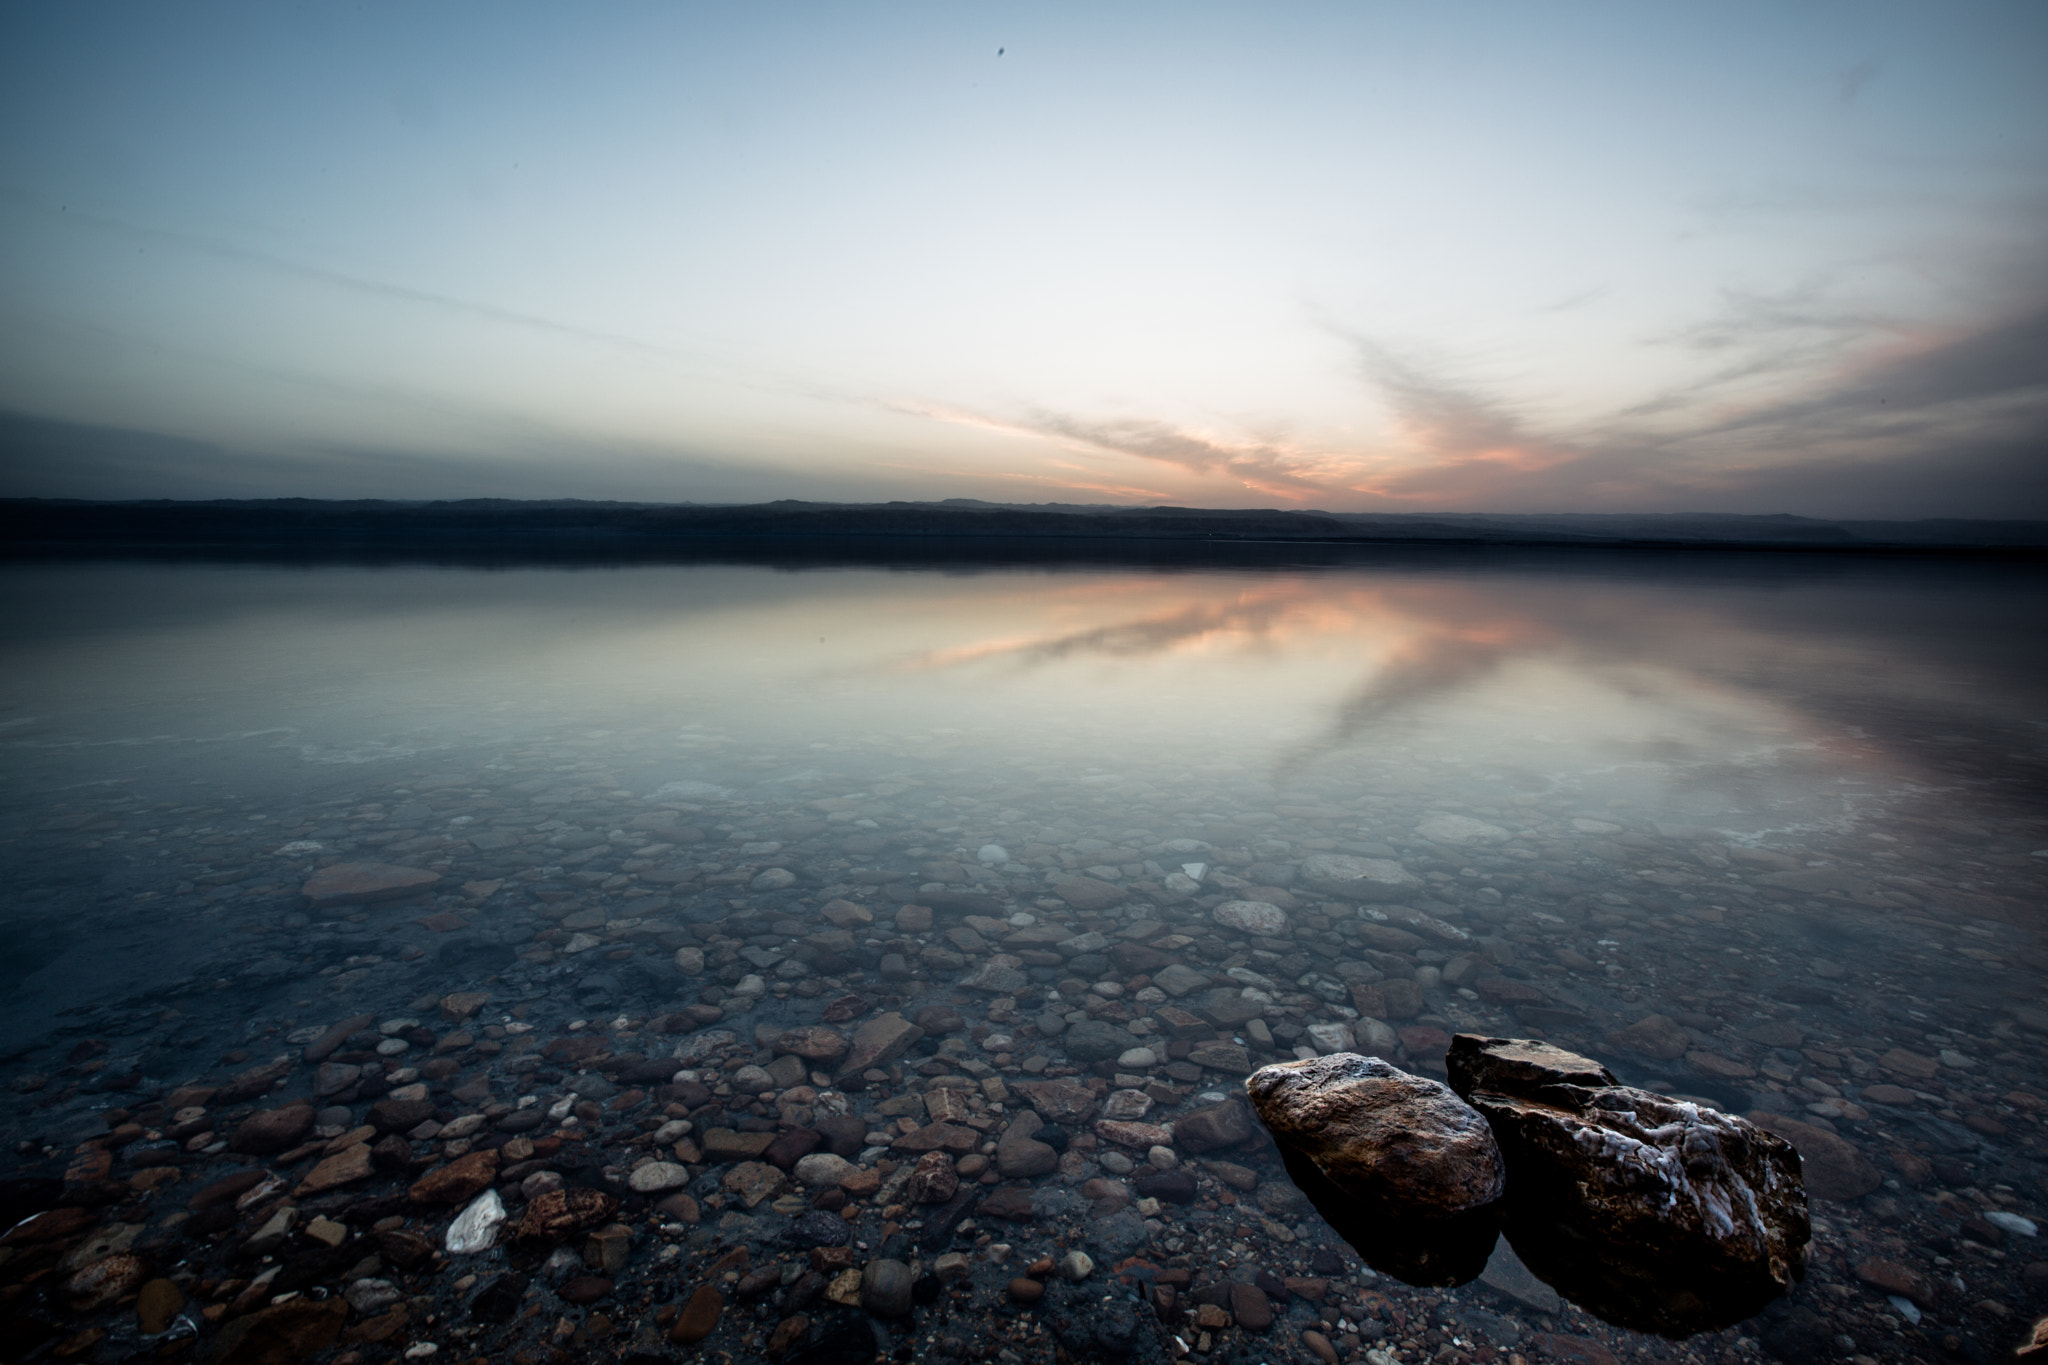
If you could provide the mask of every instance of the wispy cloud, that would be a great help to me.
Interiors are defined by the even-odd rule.
[[[1348,489],[1369,463],[1355,455],[1298,449],[1263,440],[1232,440],[1155,419],[1119,417],[1087,418],[1036,407],[1010,418],[911,400],[894,400],[887,405],[893,410],[945,422],[1026,437],[1050,438],[1072,449],[1138,458],[1206,479],[1224,480],[1285,501],[1300,502]]]
[[[1568,443],[1537,430],[1506,401],[1429,374],[1368,339],[1353,337],[1351,341],[1367,378],[1393,410],[1414,451],[1426,457],[1353,485],[1357,490],[1394,500],[1441,499],[1447,494],[1484,487],[1506,477],[1540,474],[1576,460],[1581,454]]]
[[[1167,466],[1200,479],[1226,480],[1288,502],[1347,508],[1797,511],[1840,516],[2048,516],[2048,307],[2034,307],[1979,327],[1931,336],[1832,302],[1815,286],[1773,295],[1728,294],[1715,316],[1655,340],[1731,360],[1689,386],[1593,418],[1562,424],[1536,418],[1532,406],[1355,334],[1338,333],[1355,357],[1362,380],[1392,415],[1396,440],[1349,450],[1319,450],[1258,438],[1237,438],[1140,416],[1092,417],[1031,407],[1005,417],[929,404],[897,403],[900,411]]]

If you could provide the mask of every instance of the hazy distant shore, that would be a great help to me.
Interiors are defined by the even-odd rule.
[[[290,499],[191,501],[95,501],[0,499],[0,542],[16,557],[89,553],[345,555],[384,552],[482,551],[516,555],[641,558],[750,542],[798,550],[808,542],[823,550],[859,541],[928,542],[934,552],[1004,547],[1026,558],[1092,557],[1116,543],[1177,559],[1209,549],[1270,547],[1320,558],[1362,549],[1416,546],[1897,553],[2048,556],[2048,521],[1947,520],[1887,521],[1711,514],[1401,514],[1062,505],[1006,505],[967,501],[867,504],[784,501],[747,505],[491,500],[411,502]]]

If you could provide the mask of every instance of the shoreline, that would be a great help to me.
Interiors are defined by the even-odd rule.
[[[1441,552],[1595,550],[1631,553],[1792,554],[2036,560],[2048,556],[2048,523],[2020,521],[1875,522],[1768,516],[1622,515],[1379,515],[1166,508],[1048,509],[989,505],[774,503],[721,507],[668,504],[476,500],[444,502],[278,500],[106,502],[0,498],[0,539],[9,558],[125,557],[314,559],[396,554],[611,560],[741,558],[905,558],[922,561],[1261,560],[1352,562],[1393,551]]]

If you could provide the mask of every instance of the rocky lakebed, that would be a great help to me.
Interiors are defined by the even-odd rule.
[[[851,562],[824,552],[728,564],[106,559],[9,565],[0,617],[0,1361],[511,1365],[619,1362],[1374,1365],[2004,1361],[2048,1312],[2047,814],[2037,573],[2021,565],[1875,558],[1405,554],[1341,565]]]
[[[100,953],[139,914],[160,927],[161,981],[90,997],[36,1022],[5,1055],[7,1171],[0,1188],[0,1359],[18,1360],[383,1361],[1304,1361],[1975,1361],[2007,1358],[2048,1297],[2043,1218],[2044,1054],[2039,831],[2023,820],[1896,804],[1883,822],[1743,842],[1560,790],[1473,800],[1463,778],[1417,777],[1398,799],[1336,777],[1275,795],[1229,775],[1095,783],[939,764],[884,774],[760,765],[752,777],[640,783],[621,739],[614,758],[548,750],[465,769],[382,766],[320,804],[173,804],[105,784],[47,805],[8,844],[25,897],[64,895],[62,869],[96,869],[66,953]],[[1245,1084],[1261,1067],[1366,1063],[1504,1122],[1575,1087],[1581,1131],[1674,1134],[1681,1169],[1739,1168],[1746,1190],[1797,1167],[1800,1198],[1776,1192],[1777,1240],[1741,1266],[1679,1254],[1659,1291],[1717,1311],[1630,1308],[1629,1265],[1662,1235],[1638,1220],[1603,1254],[1604,1223],[1543,1199],[1523,1145],[1504,1139],[1508,1236],[1422,1255],[1414,1238],[1363,1258],[1327,1197],[1257,1116]],[[1514,1087],[1457,1049],[1541,1038],[1593,1069]],[[1487,1164],[1454,1159],[1446,1199],[1489,1200]]]

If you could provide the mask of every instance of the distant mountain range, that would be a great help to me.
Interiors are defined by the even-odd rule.
[[[1843,520],[1786,515],[1554,513],[1351,513],[1062,504],[998,504],[966,499],[858,504],[785,500],[751,505],[476,499],[447,501],[313,500],[108,501],[0,499],[0,542],[14,555],[125,547],[162,553],[206,549],[422,548],[488,545],[505,550],[612,546],[637,552],[695,541],[768,538],[1074,542],[1126,541],[1339,547],[1407,544],[1872,551],[2048,552],[2048,522],[1946,519],[1907,521]]]

